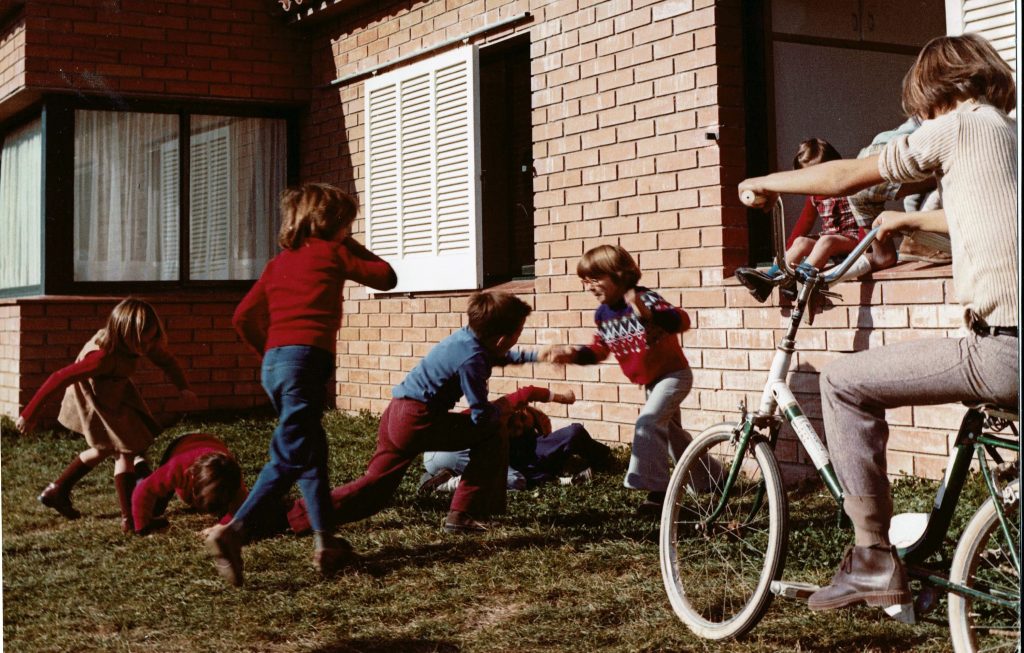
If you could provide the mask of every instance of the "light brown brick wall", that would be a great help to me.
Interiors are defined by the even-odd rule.
[[[13,19],[6,25],[0,24],[0,102],[24,86],[25,64],[24,60],[25,42],[25,25],[22,19]]]
[[[739,2],[630,0],[534,2],[439,0],[345,17],[319,30],[313,42],[313,84],[325,83],[527,10],[534,19],[477,39],[481,45],[527,31],[531,41],[534,135],[537,279],[514,289],[535,307],[520,343],[588,342],[592,334],[593,299],[582,291],[574,272],[579,255],[596,244],[617,243],[632,251],[644,272],[643,282],[690,311],[695,328],[682,339],[695,373],[695,388],[683,406],[684,422],[694,433],[715,422],[736,420],[739,399],[755,407],[785,319],[778,307],[762,307],[726,275],[746,260],[746,214],[731,192],[745,171]],[[391,389],[432,345],[464,323],[465,292],[410,298],[371,298],[362,288],[351,289],[339,345],[339,408],[383,411]],[[959,322],[947,279],[917,278],[894,279],[843,288],[843,303],[802,333],[792,384],[820,431],[817,370],[833,356],[902,339],[956,331]],[[628,444],[645,393],[628,382],[613,362],[591,367],[529,366],[496,371],[490,388],[495,395],[529,383],[573,388],[580,400],[572,407],[548,406],[557,424],[578,420],[600,439]],[[314,96],[307,139],[303,144],[304,178],[324,178],[363,191],[363,83],[357,81],[335,90],[318,90]],[[960,416],[955,407],[892,410],[891,471],[936,476]],[[779,449],[791,471],[808,470],[789,433]]]
[[[727,276],[746,259],[746,215],[731,191],[745,170],[739,0],[559,0],[450,0],[372,5],[323,23],[282,29],[250,2],[223,0],[219,3],[122,2],[120,15],[66,0],[28,5],[52,7],[45,17],[35,13],[29,22],[48,37],[34,44],[30,83],[56,85],[54,72],[67,57],[56,35],[63,30],[111,60],[75,64],[75,85],[86,82],[85,69],[100,72],[104,84],[124,90],[188,95],[311,100],[302,139],[302,178],[336,182],[361,194],[364,182],[363,82],[328,90],[325,83],[529,10],[533,19],[475,39],[480,45],[528,32],[531,41],[537,279],[510,286],[535,307],[521,344],[590,341],[594,300],[583,292],[573,270],[580,254],[599,243],[619,243],[635,254],[644,272],[644,282],[689,311],[695,327],[682,338],[695,374],[695,388],[683,406],[684,424],[694,432],[714,422],[735,419],[738,400],[755,405],[785,320],[778,306],[757,304]],[[959,324],[947,272],[881,276],[879,281],[842,287],[843,301],[802,332],[791,385],[820,428],[817,371],[834,356],[907,338],[955,333]],[[434,344],[463,324],[467,292],[406,297],[369,295],[359,287],[347,290],[346,315],[339,341],[338,408],[383,411],[391,390]],[[11,415],[55,366],[54,346],[68,362],[95,325],[73,327],[61,311],[85,311],[97,326],[109,305],[67,300],[0,302],[0,397],[4,412]],[[225,324],[234,300],[158,300],[198,392],[214,407],[262,402],[256,357],[246,353]],[[557,424],[578,420],[600,439],[628,444],[643,397],[642,389],[629,384],[613,362],[591,367],[529,366],[496,371],[490,389],[497,395],[529,383],[574,389],[580,400],[572,407],[548,406]],[[959,407],[891,410],[890,471],[936,476],[959,418]],[[807,468],[788,435],[779,446],[784,462]],[[173,388],[147,377],[154,402]],[[291,49],[311,48],[311,64],[289,58]],[[107,36],[125,45],[113,55],[104,49]],[[138,70],[146,88],[123,85]],[[22,368],[11,370],[8,355],[16,349]],[[246,43],[264,48],[253,55]]]

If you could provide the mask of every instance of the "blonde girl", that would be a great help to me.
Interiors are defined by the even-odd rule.
[[[964,401],[1016,406],[1019,394],[1018,353],[1018,306],[1017,141],[1014,121],[1006,115],[1016,104],[1016,88],[1010,68],[986,40],[975,34],[937,38],[927,43],[903,82],[903,107],[908,116],[923,120],[917,131],[892,139],[877,156],[825,163],[804,169],[745,180],[739,187],[741,199],[751,204],[772,203],[779,192],[843,195],[883,182],[904,183],[935,177],[945,209],[910,213],[883,211],[873,222],[883,240],[904,229],[948,233],[952,244],[954,295],[964,310],[964,335],[904,342],[859,352],[830,363],[820,374],[824,423],[833,460],[846,494],[844,508],[854,524],[855,543],[829,585],[809,597],[810,608],[824,610],[862,604],[885,607],[890,613],[911,608],[906,572],[887,534],[893,511],[884,457],[889,433],[885,410],[908,405],[930,405]]]
[[[162,369],[190,405],[196,399],[175,357],[169,352],[164,327],[153,307],[145,301],[129,297],[116,305],[103,328],[86,343],[74,363],[52,374],[38,391],[17,420],[17,428],[24,433],[32,432],[42,407],[64,391],[64,396],[58,420],[63,426],[84,436],[89,448],[76,456],[56,480],[48,485],[38,497],[40,502],[69,519],[77,519],[81,514],[72,505],[70,494],[75,484],[98,464],[109,457],[114,457],[114,477],[122,518],[121,525],[123,532],[132,533],[131,498],[136,479],[134,457],[143,453],[162,429],[151,413],[130,377],[136,370],[141,359],[145,357]]]
[[[242,585],[241,547],[257,525],[296,482],[305,498],[314,535],[314,563],[321,572],[330,574],[349,550],[333,537],[334,524],[327,467],[327,437],[320,422],[326,401],[325,388],[334,372],[335,343],[342,316],[342,294],[345,281],[350,279],[383,291],[394,287],[398,281],[390,265],[350,238],[350,229],[358,208],[353,198],[336,187],[320,183],[311,183],[284,192],[281,202],[282,225],[278,241],[284,250],[268,263],[261,276],[236,309],[232,323],[245,342],[262,356],[262,383],[280,419],[270,444],[270,457],[246,499],[229,524],[216,526],[207,533],[206,548],[215,559],[218,572],[232,585]]]

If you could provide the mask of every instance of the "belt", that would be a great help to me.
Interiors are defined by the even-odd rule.
[[[980,335],[996,336],[1003,335],[1007,336],[1018,337],[1018,327],[996,327],[985,325],[982,323],[974,323],[971,328],[974,332]]]

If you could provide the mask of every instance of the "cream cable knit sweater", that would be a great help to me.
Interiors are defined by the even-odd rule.
[[[1018,229],[1016,207],[1018,189],[1016,167],[1017,141],[1014,121],[998,109],[982,101],[961,102],[956,109],[923,124],[915,133],[892,140],[879,156],[879,173],[890,182],[906,182],[936,176],[945,209],[952,246],[954,287],[957,301],[965,308],[965,321],[970,324],[971,312],[990,326],[1018,326],[1019,262],[1017,256]]]

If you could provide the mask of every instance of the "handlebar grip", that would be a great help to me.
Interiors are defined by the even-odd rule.
[[[740,199],[743,204],[750,207],[755,208],[763,207],[767,199],[765,196],[757,195],[753,190],[744,190],[740,195]]]

